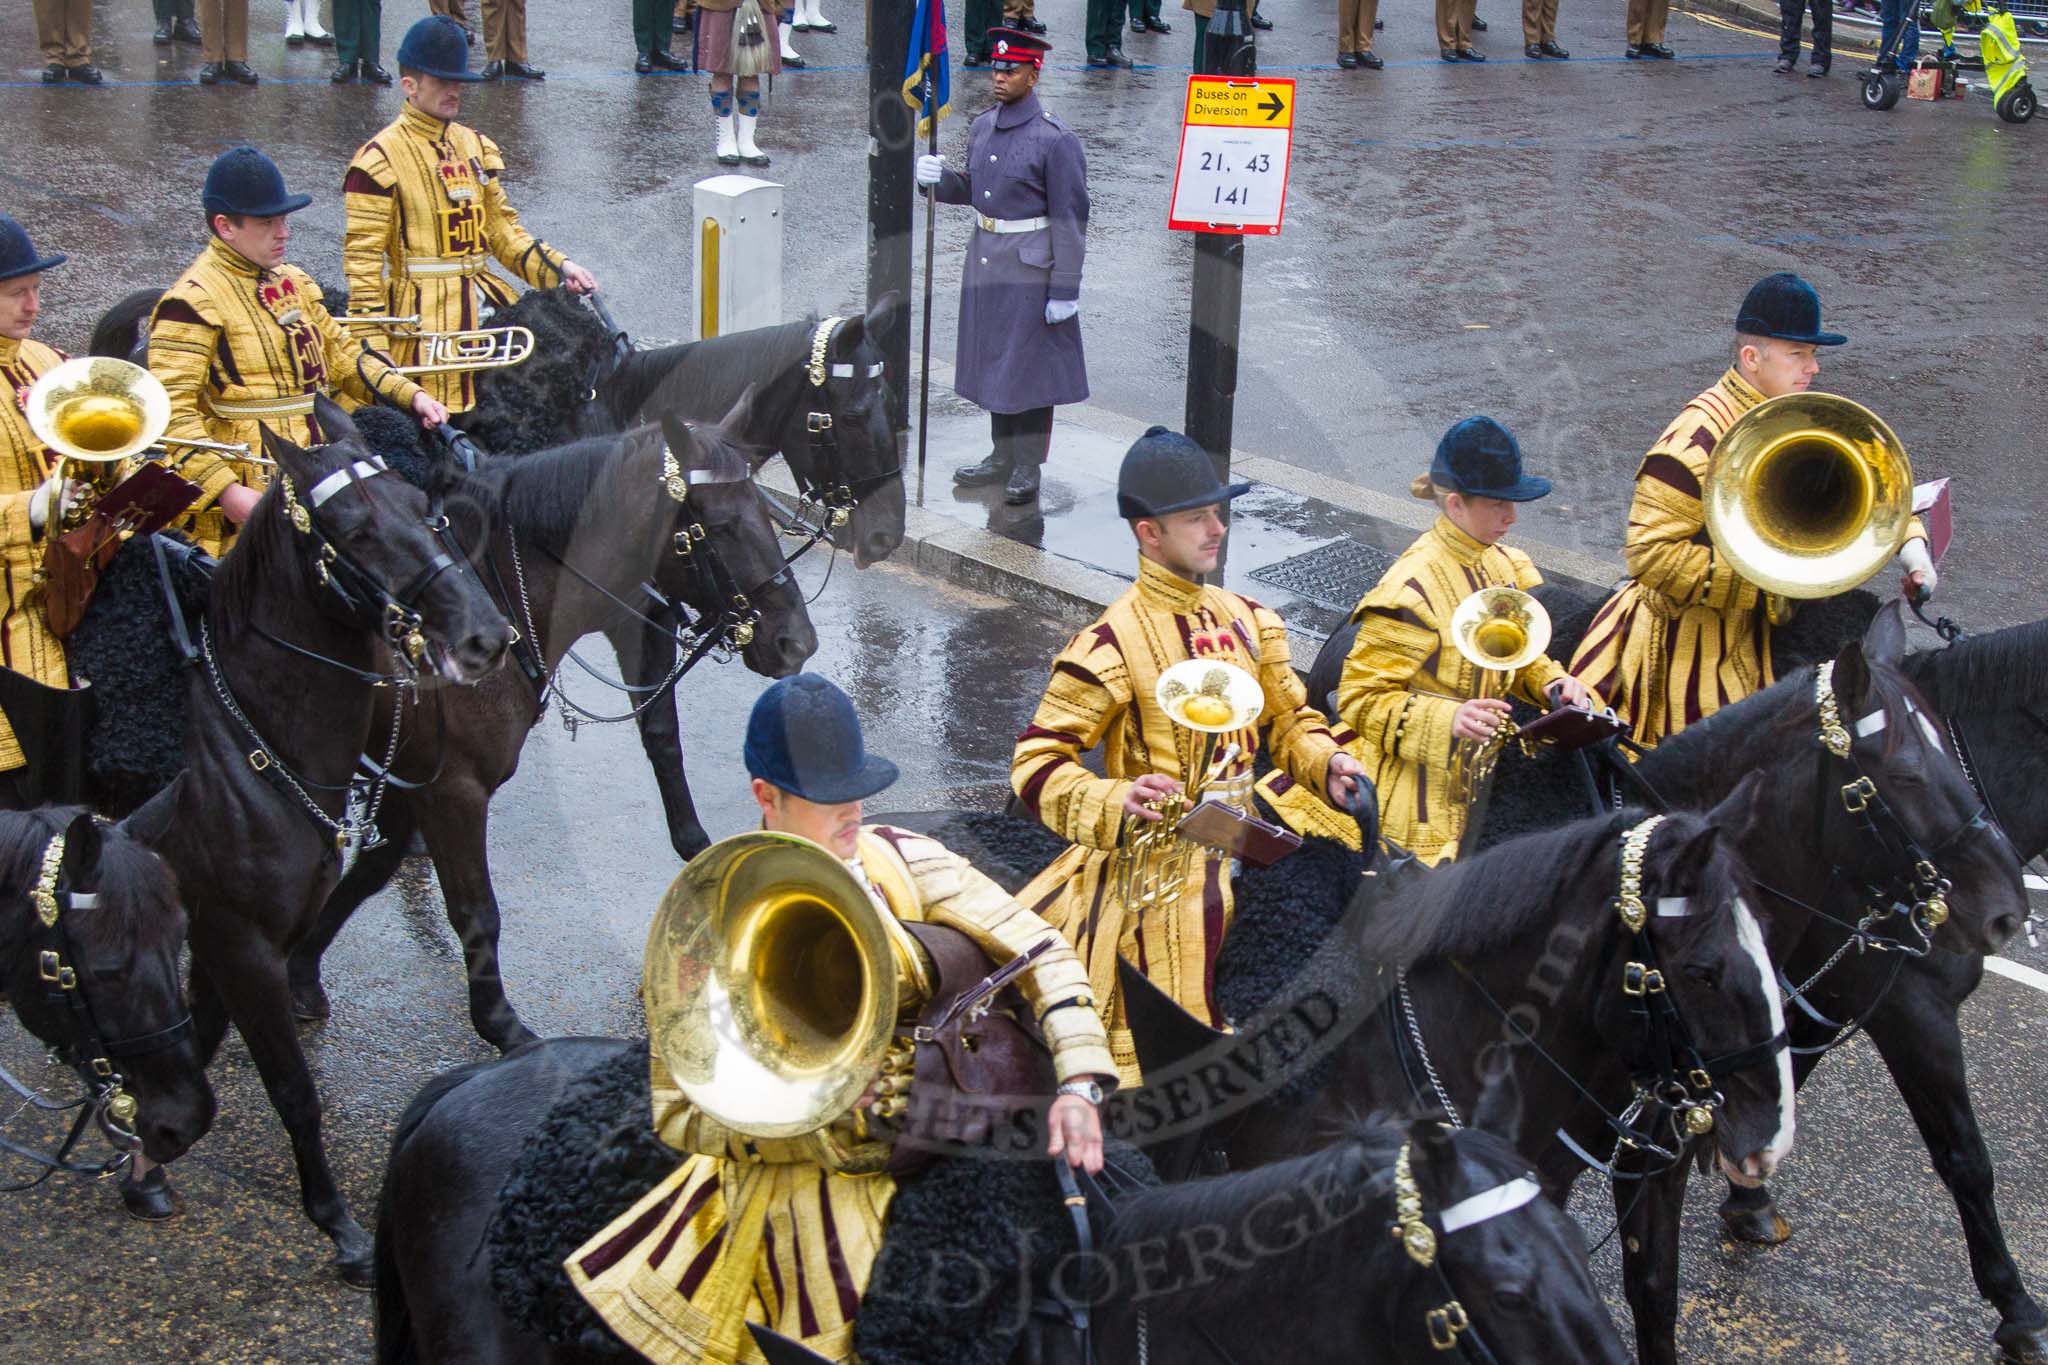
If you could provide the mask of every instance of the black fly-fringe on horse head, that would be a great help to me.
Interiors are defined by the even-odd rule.
[[[141,538],[124,543],[102,575],[86,612],[66,644],[67,661],[75,684],[90,681],[97,700],[86,752],[89,793],[96,809],[114,819],[128,814],[164,788],[184,765],[187,673],[168,626],[165,596],[150,540]],[[183,556],[171,556],[172,577],[189,622],[196,622],[206,606],[207,581]]]
[[[480,372],[476,405],[456,422],[487,451],[503,454],[529,453],[558,443],[563,422],[583,399],[596,366],[610,354],[613,340],[592,311],[560,287],[528,292],[509,307],[499,310],[486,325],[493,328],[523,326],[534,332],[535,344],[532,355],[514,370]]]
[[[638,1356],[614,1337],[578,1294],[562,1268],[565,1258],[674,1171],[685,1156],[661,1142],[653,1130],[648,1047],[644,1040],[576,1080],[526,1144],[500,1192],[499,1212],[489,1228],[486,1246],[494,1295],[510,1321],[551,1343],[575,1346],[595,1359],[633,1361]]]

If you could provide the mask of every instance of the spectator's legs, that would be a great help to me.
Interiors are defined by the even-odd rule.
[[[1832,0],[1810,0],[1812,16],[1811,51],[1811,66],[1826,71],[1831,67],[1832,45],[1832,21],[1833,7]]]
[[[987,35],[988,29],[996,25],[1002,17],[1000,0],[967,0],[964,15],[966,53],[968,57],[986,63],[990,54],[990,45]]]
[[[1195,18],[1193,70],[1199,73],[1203,69],[1209,18],[1197,13]]]
[[[739,77],[736,94],[735,129],[737,150],[742,160],[750,165],[765,166],[769,164],[769,158],[759,150],[755,142],[755,132],[760,106],[760,81],[758,77]]]
[[[632,21],[636,50],[643,55],[650,55],[656,51],[668,51],[672,14],[664,0],[633,0]]]
[[[734,100],[732,91],[733,79],[730,75],[712,74],[710,101],[717,132],[716,156],[721,165],[740,165],[735,126]]]
[[[87,66],[90,62],[90,0],[34,0],[33,11],[43,54],[47,63],[68,68]]]
[[[481,20],[487,59],[524,64],[528,62],[525,0],[482,0]],[[659,28],[661,17],[658,13],[654,19],[655,26]]]
[[[1105,59],[1110,51],[1122,49],[1120,32],[1122,5],[1118,0],[1087,0],[1085,15],[1085,45],[1087,56],[1091,59]]]
[[[1558,0],[1523,0],[1523,25],[1525,45],[1555,41]]]
[[[1006,468],[1043,466],[1047,459],[1055,409],[1049,406],[1016,413],[990,413],[992,442],[997,458]]]
[[[1781,66],[1798,62],[1801,28],[1808,0],[1779,0],[1780,36],[1779,53]],[[1830,5],[1833,0],[1822,0]]]
[[[1466,0],[1436,0],[1435,12],[1438,43],[1441,51],[1451,51],[1471,45],[1469,22],[1471,7]]]

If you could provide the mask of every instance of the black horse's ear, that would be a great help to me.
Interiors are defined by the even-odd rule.
[[[89,890],[98,887],[102,849],[102,834],[90,812],[79,812],[65,828],[65,848],[61,866],[62,874],[68,886],[75,890]]]
[[[1723,827],[1710,818],[1697,818],[1677,844],[1666,850],[1652,848],[1645,860],[1647,866],[1655,866],[1656,885],[1664,896],[1679,894],[1699,885],[1705,870],[1711,863],[1715,848],[1724,833]]]
[[[902,301],[900,295],[894,291],[889,291],[873,303],[864,317],[859,320],[865,334],[873,334],[884,327],[890,315],[900,307]]]
[[[1896,667],[1905,656],[1907,632],[1905,617],[1907,608],[1903,599],[1894,599],[1874,615],[1863,637],[1862,644],[1863,654],[1867,660]]]
[[[261,447],[264,455],[275,463],[282,471],[289,464],[296,468],[295,462],[304,456],[303,449],[274,431],[266,424],[259,427]]]
[[[325,433],[330,443],[348,441],[360,442],[361,438],[358,429],[346,410],[323,394],[315,396],[313,414],[319,430]]]
[[[185,779],[185,772],[180,772],[167,787],[119,823],[117,827],[130,838],[151,849],[157,848],[173,826],[180,789]]]
[[[741,433],[747,429],[752,420],[757,388],[755,384],[750,383],[741,393],[731,408],[718,424],[722,433],[729,442],[739,443]]]
[[[1454,1133],[1438,1115],[1428,1115],[1411,1120],[1407,1127],[1411,1172],[1424,1197],[1425,1209],[1438,1212],[1449,1200],[1449,1194],[1454,1187],[1458,1161],[1454,1141]]]
[[[1761,797],[1764,787],[1764,777],[1760,771],[1752,771],[1706,816],[1710,824],[1737,846],[1749,846],[1750,837],[1767,816]]]
[[[1511,1067],[1503,1066],[1496,1070],[1491,1070],[1483,1084],[1469,1125],[1499,1137],[1511,1147],[1518,1148],[1523,1118],[1523,1106],[1520,1088]]]

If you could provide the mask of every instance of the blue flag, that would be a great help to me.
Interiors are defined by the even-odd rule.
[[[948,42],[943,0],[917,0],[908,48],[902,91],[905,102],[919,112],[918,137],[929,138],[935,120],[944,119],[950,112],[950,83]],[[926,95],[926,76],[929,71],[931,79],[930,96]]]

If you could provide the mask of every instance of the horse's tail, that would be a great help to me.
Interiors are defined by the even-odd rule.
[[[393,1177],[404,1146],[441,1099],[493,1062],[478,1062],[446,1072],[430,1080],[413,1099],[394,1131],[376,1218],[374,1243],[375,1361],[380,1365],[415,1365],[419,1358],[411,1328],[410,1315],[393,1243],[396,1214]]]
[[[119,301],[100,319],[92,334],[89,353],[96,356],[104,356],[127,360],[132,359],[141,337],[142,327],[165,291],[155,288],[146,288],[131,292]]]

